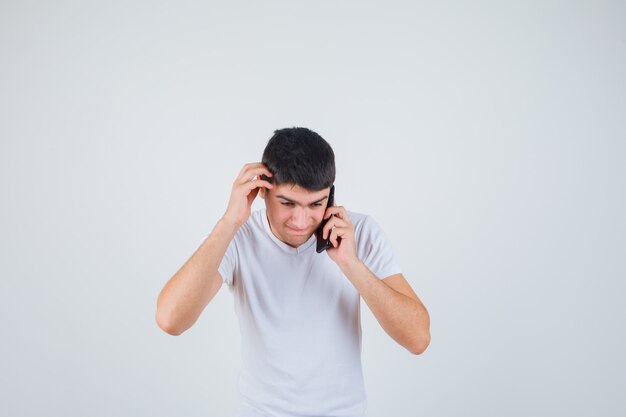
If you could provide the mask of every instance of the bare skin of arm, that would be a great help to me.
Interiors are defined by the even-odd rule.
[[[402,274],[396,274],[379,280],[357,256],[354,232],[354,227],[344,207],[340,206],[332,206],[327,208],[324,218],[330,218],[324,228],[323,237],[329,237],[333,246],[327,250],[328,256],[337,263],[347,278],[359,292],[386,333],[399,344],[414,354],[420,354],[424,352],[430,343],[430,315],[424,306]]]
[[[271,173],[262,163],[245,164],[234,183],[226,213],[218,222],[211,233],[194,253],[166,284],[159,294],[157,301],[156,319],[158,326],[170,335],[180,335],[195,323],[204,309],[222,286],[222,278],[218,271],[219,266],[231,241],[239,228],[250,216],[252,203],[256,197],[260,187],[273,188],[272,184],[261,179],[251,180],[264,174],[271,178]]]

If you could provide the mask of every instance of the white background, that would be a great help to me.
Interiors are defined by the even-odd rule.
[[[368,394],[368,416],[625,416],[624,396],[626,207],[626,3],[595,1],[445,2],[279,2],[67,1],[1,1],[0,6],[0,332],[0,416],[228,416],[233,412],[240,338],[231,295],[224,286],[193,327],[177,338],[159,330],[154,319],[157,293],[192,253],[225,210],[232,184],[243,164],[258,161],[274,129],[303,125],[319,133],[334,147],[337,165],[337,204],[374,216],[389,238],[407,278],[430,312],[432,341],[425,354],[413,356],[387,336],[363,302],[363,363]]]

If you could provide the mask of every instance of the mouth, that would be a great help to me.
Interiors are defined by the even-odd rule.
[[[304,235],[307,233],[308,229],[297,229],[287,226],[288,229],[295,234],[300,235]]]

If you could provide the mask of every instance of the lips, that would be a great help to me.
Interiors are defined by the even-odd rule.
[[[288,229],[296,234],[306,234],[306,233],[308,229],[297,229],[287,226]]]

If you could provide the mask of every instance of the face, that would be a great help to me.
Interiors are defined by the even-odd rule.
[[[297,185],[281,184],[270,190],[262,188],[261,197],[265,199],[267,216],[273,233],[279,239],[290,246],[297,247],[306,242],[315,231],[322,221],[325,212],[330,191],[330,187],[319,191],[312,192]]]

